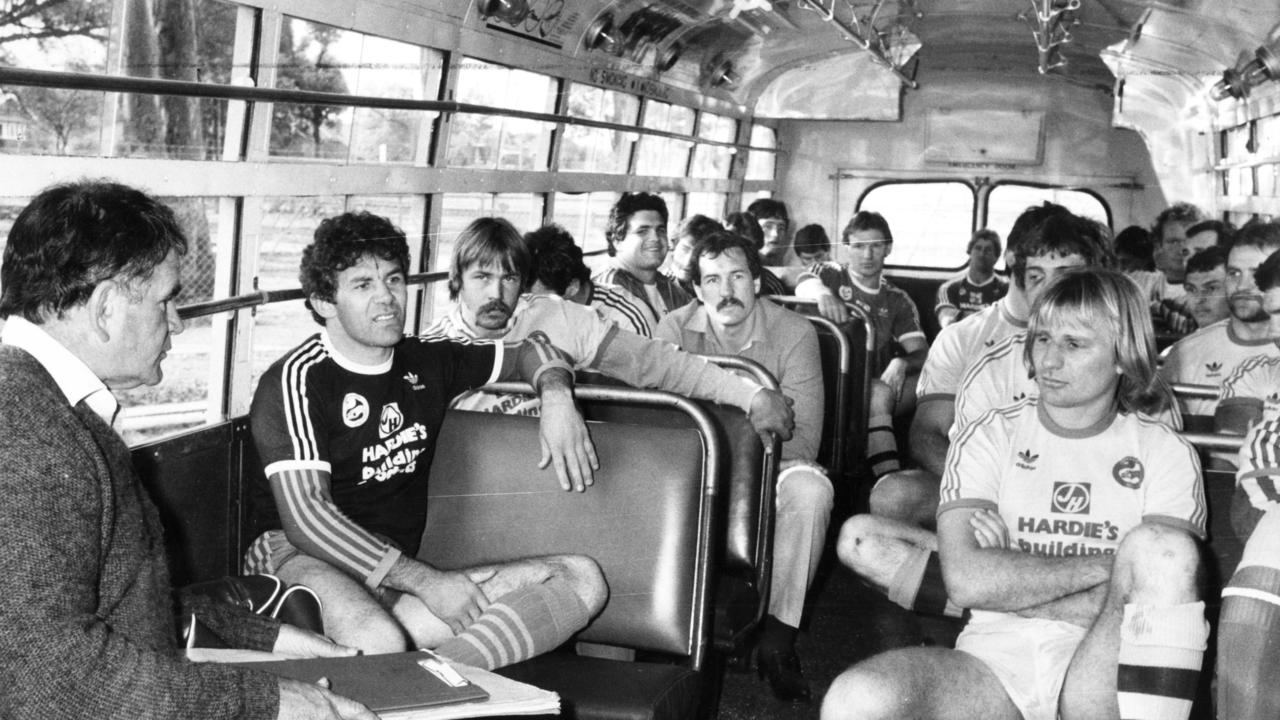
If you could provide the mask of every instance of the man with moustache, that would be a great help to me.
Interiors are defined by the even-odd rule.
[[[784,393],[795,402],[796,419],[794,437],[784,444],[776,489],[776,517],[769,607],[757,648],[758,669],[780,700],[808,701],[810,694],[794,645],[802,616],[804,598],[820,560],[833,502],[832,485],[816,461],[823,423],[823,381],[816,333],[808,319],[756,297],[761,285],[762,266],[754,244],[743,236],[721,231],[706,236],[695,245],[691,263],[694,286],[699,300],[668,315],[660,324],[655,337],[673,342],[689,352],[743,356],[760,363],[778,379]]]
[[[744,410],[768,447],[770,431],[790,438],[793,417],[787,397],[659,341],[635,335],[609,323],[588,308],[555,295],[523,294],[532,277],[530,254],[523,238],[509,222],[500,218],[479,218],[464,229],[454,244],[449,283],[451,296],[457,303],[423,334],[423,338],[469,343],[490,340],[513,341],[541,333],[566,354],[575,369],[595,371],[637,387],[654,388],[738,407]],[[538,414],[538,399],[476,391],[469,391],[453,401],[454,408],[510,414]]]
[[[771,267],[782,267],[796,264],[800,262],[797,256],[793,253],[790,232],[790,220],[788,208],[784,202],[770,198],[760,198],[749,204],[746,211],[757,219],[763,234],[763,245],[760,250],[762,264]]]
[[[457,343],[404,337],[408,248],[404,233],[383,217],[360,211],[322,220],[302,257],[300,276],[308,306],[322,331],[287,353],[262,375],[251,406],[252,431],[265,476],[251,490],[252,521],[259,533],[244,557],[247,572],[267,572],[314,589],[322,600],[325,626],[334,638],[370,653],[400,652],[412,647],[428,647],[457,662],[489,668],[512,663],[557,647],[585,625],[603,606],[608,591],[598,567],[588,556],[566,555],[519,559],[454,570],[442,570],[416,559],[426,519],[428,472],[448,401],[461,392],[500,379],[525,379],[541,391],[543,468],[553,461],[563,489],[585,489],[598,462],[570,393],[571,373],[562,355],[540,335],[515,343]]]
[[[1255,223],[1239,230],[1226,254],[1225,289],[1230,315],[1227,319],[1209,325],[1170,347],[1160,372],[1168,382],[1216,386],[1221,390],[1225,381],[1246,360],[1257,356],[1280,357],[1280,350],[1269,333],[1269,318],[1261,303],[1262,298],[1254,279],[1254,273],[1266,258],[1280,247],[1280,226],[1269,223]],[[1228,402],[1223,414],[1214,421],[1215,430],[1242,433],[1248,420],[1231,409],[1234,402]],[[1191,400],[1183,401],[1183,410],[1191,415],[1212,417],[1218,414],[1220,402],[1216,400]],[[1233,454],[1213,453],[1214,463],[1226,467],[1234,466]]]
[[[613,259],[609,267],[592,278],[600,284],[617,287],[633,296],[636,302],[646,309],[650,327],[656,327],[657,321],[669,312],[688,303],[692,298],[676,280],[660,272],[668,250],[668,211],[664,200],[656,195],[641,192],[623,194],[611,209],[606,231],[608,253]]]

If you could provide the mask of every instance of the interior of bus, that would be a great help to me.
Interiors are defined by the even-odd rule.
[[[970,236],[986,227],[1003,237],[1025,207],[1052,200],[1119,233],[1179,201],[1236,226],[1280,217],[1280,6],[1256,0],[467,0],[29,0],[0,4],[0,239],[30,199],[51,183],[105,177],[151,192],[176,210],[192,244],[183,261],[182,333],[174,337],[161,384],[127,392],[118,426],[166,519],[177,584],[237,574],[247,543],[245,488],[261,474],[246,419],[257,380],[270,363],[317,331],[299,290],[298,261],[319,220],[349,210],[368,210],[389,218],[409,236],[412,269],[409,332],[421,331],[450,307],[445,276],[456,235],[477,216],[503,216],[523,232],[554,221],[572,233],[594,267],[604,263],[608,209],[625,192],[651,192],[665,199],[672,223],[696,214],[721,219],[763,197],[787,203],[791,229],[820,224],[834,240],[858,210],[881,212],[895,230],[886,276],[912,295],[931,340],[940,329],[932,313],[937,286],[964,270]],[[537,683],[579,678],[561,691],[575,717],[814,717],[817,707],[778,706],[751,677],[726,670],[741,639],[724,627],[759,622],[757,604],[719,605],[715,599],[766,584],[771,494],[737,489],[723,464],[758,478],[772,471],[733,437],[734,420],[662,394],[629,396],[621,388],[589,400],[601,447],[634,454],[644,443],[612,427],[623,422],[644,426],[651,443],[689,451],[635,459],[638,477],[682,473],[688,483],[668,491],[679,511],[619,492],[636,515],[610,515],[608,494],[593,499],[601,528],[621,522],[633,535],[601,552],[636,572],[617,581],[668,594],[610,612],[583,640],[635,649],[654,666],[627,698],[622,686],[569,657],[518,676]],[[803,642],[815,689],[859,658],[897,644],[948,644],[960,626],[897,613],[827,558]],[[859,433],[866,425],[865,334],[820,330],[830,397],[825,459],[840,466],[836,526],[864,505],[869,488]],[[1213,511],[1211,533],[1217,583],[1229,576],[1241,549],[1221,511]],[[652,565],[682,580],[668,587],[625,562],[629,549],[653,545]],[[1225,508],[1234,485],[1230,473],[1206,473],[1210,508]],[[658,684],[668,689],[668,714],[632,714]],[[686,547],[667,556],[654,517],[668,518]],[[590,540],[549,534],[528,539],[532,552]],[[494,431],[515,447],[529,440],[530,425],[514,422]],[[552,497],[519,518],[584,510]],[[435,462],[470,468],[461,440]],[[462,540],[448,545],[452,563],[474,560]],[[735,511],[705,502],[718,482]],[[1196,715],[1210,718],[1207,677]],[[486,514],[494,509],[453,507],[440,512]]]

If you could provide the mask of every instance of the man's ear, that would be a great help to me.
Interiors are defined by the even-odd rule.
[[[336,307],[333,302],[323,299],[316,294],[312,294],[309,298],[312,310],[318,315],[327,320],[334,319],[337,315]]]
[[[85,311],[90,323],[91,332],[101,341],[105,343],[111,339],[111,322],[123,312],[122,303],[129,302],[127,290],[120,282],[113,278],[102,281],[95,286],[85,306]]]
[[[571,279],[565,289],[563,296],[566,300],[576,301],[580,296],[582,288],[582,283],[577,279]]]
[[[760,277],[756,277],[753,282],[754,292],[756,296],[759,296],[762,288],[762,281]]]

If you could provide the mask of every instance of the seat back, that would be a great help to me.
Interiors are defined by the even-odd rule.
[[[845,305],[852,318],[848,322],[838,325],[819,316],[816,301],[792,296],[770,296],[771,300],[809,317],[818,331],[824,378],[828,399],[820,461],[827,465],[836,459],[834,453],[839,451],[839,472],[829,464],[832,479],[853,472],[852,465],[865,455],[871,384],[875,378],[869,359],[874,356],[875,341],[874,327],[859,308],[851,304]],[[847,367],[844,383],[847,388],[843,417],[833,410],[833,388],[839,387],[841,366]],[[842,424],[845,441],[842,445],[833,442],[838,424]],[[840,353],[848,353],[847,366],[840,359]],[[845,341],[838,340],[838,335],[843,335]],[[828,446],[829,436],[833,443]]]
[[[846,467],[846,460],[852,440],[849,424],[852,415],[851,408],[853,382],[851,376],[852,350],[848,334],[833,322],[817,315],[807,315],[817,333],[825,388],[824,401],[824,421],[818,462],[827,468],[831,478],[843,478]]]
[[[604,611],[578,636],[583,640],[685,656],[697,670],[705,650],[718,466],[719,444],[708,415],[688,400],[670,394],[626,389],[577,387],[576,396],[585,401],[612,399],[677,407],[696,420],[697,428],[640,426],[592,421],[590,431],[601,463],[594,485],[581,494],[561,490],[552,470],[535,470],[540,450],[538,419],[453,410],[447,413],[432,464],[427,521],[419,557],[437,567],[459,568],[520,557],[554,554],[585,554],[595,559],[604,572],[611,593]],[[520,385],[501,385],[501,392],[520,391]]]
[[[721,491],[717,509],[722,529],[716,541],[716,564],[719,576],[715,601],[715,642],[722,647],[734,644],[761,621],[766,610],[772,565],[772,532],[775,513],[774,497],[781,441],[774,437],[772,452],[766,453],[758,435],[744,412],[737,408],[698,402],[712,416],[720,443]],[[622,401],[592,401],[581,403],[584,416],[591,420],[654,427],[689,427],[693,419],[676,409]],[[736,356],[705,356],[709,361],[751,376],[763,386],[778,389],[777,380],[757,362]],[[590,376],[590,382],[617,383],[612,379]]]

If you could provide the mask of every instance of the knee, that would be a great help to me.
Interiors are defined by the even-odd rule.
[[[558,556],[555,561],[559,569],[559,574],[567,581],[586,607],[591,615],[595,615],[603,609],[608,596],[608,587],[602,570],[594,559],[581,555]]]
[[[823,700],[820,715],[820,720],[872,720],[876,718],[894,718],[903,716],[899,699],[893,689],[895,679],[864,662],[845,671],[834,680]]]
[[[865,569],[867,562],[864,553],[865,540],[875,533],[876,519],[870,515],[855,515],[845,521],[840,530],[836,548],[837,556],[845,566],[856,572],[860,572]]]
[[[779,512],[798,512],[823,516],[830,515],[834,502],[834,492],[830,480],[822,473],[807,469],[797,469],[785,474],[777,487],[776,504]]]
[[[914,522],[921,514],[931,518],[937,506],[937,481],[932,474],[922,470],[914,469],[896,472],[886,475],[873,487],[869,499],[870,514],[897,519],[906,522]]]
[[[1166,603],[1188,602],[1197,595],[1198,575],[1201,568],[1201,553],[1196,539],[1186,531],[1158,523],[1144,523],[1129,531],[1123,539],[1118,550],[1113,573],[1113,581],[1121,584],[1120,588],[1131,602]]]

